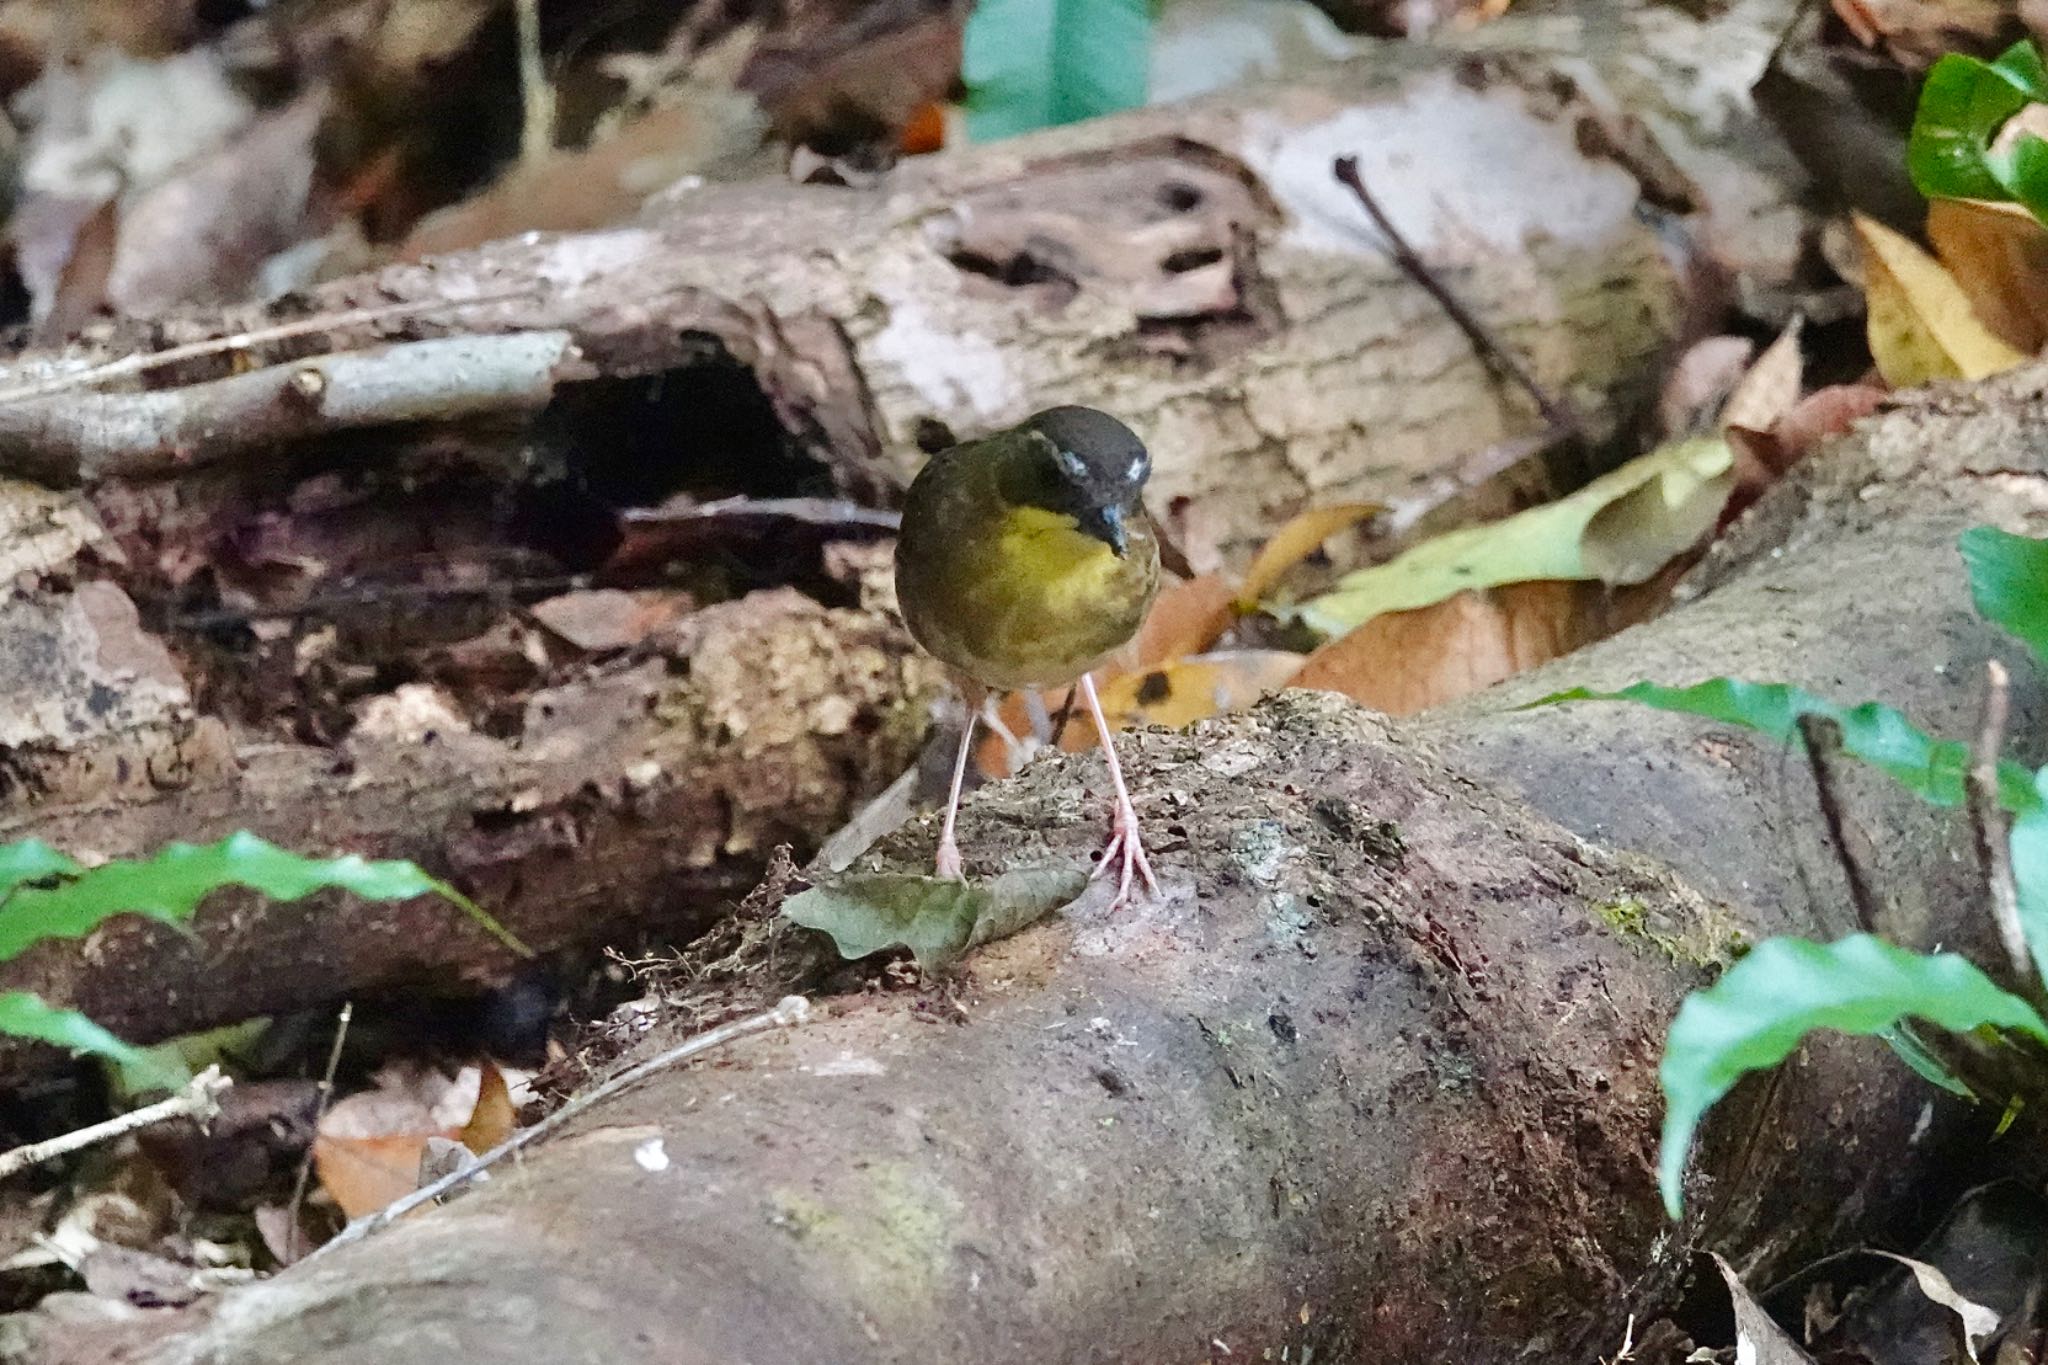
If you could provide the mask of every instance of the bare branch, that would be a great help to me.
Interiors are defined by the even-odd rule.
[[[147,392],[53,396],[0,404],[0,469],[54,486],[169,475],[237,454],[343,430],[416,421],[443,422],[488,414],[535,411],[552,398],[559,368],[574,352],[566,330],[433,339],[311,358],[186,387]]]
[[[177,1095],[94,1125],[41,1142],[22,1145],[0,1154],[0,1180],[58,1157],[173,1119],[189,1117],[204,1121],[219,1113],[218,1096],[233,1084],[216,1066],[210,1066],[193,1080]]]

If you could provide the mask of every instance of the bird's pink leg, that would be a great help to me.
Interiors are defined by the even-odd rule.
[[[1115,804],[1110,840],[1094,875],[1105,876],[1113,865],[1117,867],[1118,889],[1108,908],[1113,911],[1130,903],[1134,870],[1141,877],[1148,892],[1157,896],[1159,887],[1142,844],[1137,817],[1120,768],[1111,732],[1101,707],[1091,675],[1083,674],[1079,684],[1096,726],[1114,788]]]
[[[963,880],[962,862],[955,834],[956,817],[962,794],[965,770],[971,750],[975,724],[980,706],[978,698],[969,698],[963,729],[952,775],[950,793],[944,817],[935,860],[935,875],[941,879]]]

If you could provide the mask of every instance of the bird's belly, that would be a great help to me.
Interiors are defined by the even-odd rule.
[[[909,623],[922,644],[943,661],[986,684],[1004,688],[1056,686],[1072,682],[1127,642],[1140,626],[1155,585],[1156,570],[1150,562],[1116,557],[1100,542],[1065,528],[1025,526],[998,537],[991,551],[946,573],[953,610],[923,613]]]

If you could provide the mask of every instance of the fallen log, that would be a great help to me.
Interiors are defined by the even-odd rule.
[[[1838,912],[1826,867],[1792,875],[1782,835],[1804,821],[1802,789],[1773,745],[1726,726],[1611,707],[1511,709],[1543,689],[1648,676],[1680,684],[1727,670],[1895,704],[1935,731],[1967,732],[1985,659],[2021,653],[1971,613],[1954,536],[1980,520],[2040,531],[2048,458],[2032,435],[2048,407],[2048,369],[1915,399],[1813,458],[1754,512],[1683,607],[1454,713],[1396,727],[1324,694],[1295,693],[1185,734],[1144,733],[1124,751],[1170,892],[1148,910],[1104,917],[1089,904],[970,956],[950,984],[825,1002],[824,1017],[628,1091],[454,1203],[224,1299],[205,1322],[133,1358],[154,1362],[441,1361],[518,1347],[533,1359],[948,1361],[1371,1360],[1582,1361],[1621,1342],[1624,1318],[1678,1286],[1697,1236],[1762,1278],[1881,1219],[1955,1129],[1931,1120],[1932,1091],[1872,1046],[1817,1041],[1772,1085],[1746,1088],[1717,1115],[1696,1158],[1687,1227],[1665,1224],[1654,1193],[1655,1061],[1674,1002],[1742,937],[1831,930]],[[1860,843],[1879,851],[1889,928],[1908,943],[1986,941],[1963,818],[1857,784],[1849,795]],[[1084,858],[1098,831],[1079,812],[1098,759],[1044,761],[971,801],[962,825],[971,868]],[[889,866],[921,867],[932,831],[921,827],[885,845]],[[2030,675],[2015,732],[2039,741],[2043,694]]]
[[[1798,215],[1753,118],[1716,93],[1697,111],[1677,107],[1694,89],[1725,90],[1762,63],[1775,6],[1749,4],[1716,20],[1716,55],[1737,75],[1727,87],[1643,77],[1644,63],[1694,62],[1686,20],[1617,8],[1614,28],[1586,50],[1573,23],[1495,26],[1463,47],[1391,44],[1291,86],[1234,92],[906,165],[874,190],[756,184],[677,191],[643,227],[519,240],[323,288],[309,299],[158,322],[151,344],[241,340],[145,368],[134,356],[140,328],[62,356],[25,358],[3,387],[28,395],[0,421],[0,468],[80,490],[0,484],[0,562],[19,589],[0,605],[0,833],[112,856],[241,827],[312,848],[414,857],[485,899],[529,943],[545,949],[597,936],[618,920],[672,917],[686,930],[759,870],[775,838],[809,849],[908,760],[928,679],[904,660],[904,640],[880,613],[767,611],[766,641],[794,632],[804,663],[786,699],[839,728],[746,755],[744,775],[717,729],[629,723],[562,765],[547,706],[515,693],[475,701],[415,689],[400,696],[376,681],[428,672],[417,654],[373,655],[351,630],[295,633],[302,602],[351,593],[400,629],[422,584],[353,575],[450,540],[541,555],[566,580],[588,577],[605,557],[578,533],[677,492],[817,493],[810,480],[886,502],[919,456],[936,444],[1061,400],[1097,403],[1126,415],[1151,440],[1154,510],[1197,568],[1240,560],[1277,518],[1314,501],[1388,501],[1406,525],[1515,497],[1519,476],[1475,489],[1445,472],[1541,422],[1525,396],[1500,385],[1456,326],[1385,256],[1330,164],[1349,153],[1429,264],[1599,431],[1620,425],[1681,335],[1691,270],[1667,249],[1686,227],[1717,257],[1784,287]],[[404,978],[495,970],[503,958],[438,909],[335,909],[326,900],[292,913],[227,899],[200,914],[192,940],[122,925],[0,968],[0,984],[47,990],[141,1040]],[[648,683],[647,654],[560,685],[619,703]],[[721,607],[700,629],[734,643],[761,604]],[[1657,110],[1670,144],[1654,154],[1622,109]],[[617,797],[651,767],[675,778],[664,797]],[[181,608],[208,573],[241,598]],[[452,356],[454,372],[392,374],[393,360]],[[701,643],[661,654],[669,670],[704,672]],[[479,392],[451,394],[460,370],[488,370]],[[749,708],[733,734],[782,733]],[[343,675],[347,704],[328,704],[323,679]],[[147,962],[157,986],[137,992],[128,973]]]

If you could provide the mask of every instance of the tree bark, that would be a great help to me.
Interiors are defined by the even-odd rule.
[[[1981,520],[2038,532],[2048,516],[2048,459],[2033,436],[2048,404],[2048,370],[1919,397],[1813,458],[1749,517],[1678,610],[1451,713],[1397,727],[1324,694],[1294,693],[1186,734],[1143,733],[1123,749],[1170,893],[1151,907],[1104,917],[1091,902],[970,957],[948,987],[830,1001],[819,1020],[646,1083],[453,1204],[224,1300],[208,1324],[136,1358],[154,1362],[437,1361],[501,1349],[510,1331],[534,1359],[1051,1361],[1228,1359],[1581,1361],[1620,1342],[1624,1319],[1675,1289],[1697,1238],[1764,1278],[1883,1219],[1954,1125],[1926,1122],[1933,1093],[1869,1044],[1821,1041],[1717,1112],[1695,1161],[1686,1227],[1665,1224],[1655,1197],[1656,1060],[1674,1003],[1743,937],[1837,929],[1841,895],[1789,834],[1807,821],[1805,786],[1776,748],[1732,727],[1611,706],[1512,709],[1547,688],[1738,673],[1894,704],[1937,732],[1967,733],[1984,660],[2023,652],[1971,613],[1954,536]],[[1897,937],[1920,945],[1988,940],[1962,818],[1858,783],[1846,795]],[[1099,758],[1051,759],[970,802],[962,826],[971,868],[1081,858],[1099,835],[1082,788],[1102,786]],[[2043,710],[2038,676],[2026,674],[2015,732],[2038,749]],[[889,866],[922,867],[931,831],[920,827],[886,846]],[[670,1164],[644,1170],[633,1150],[658,1137]]]

